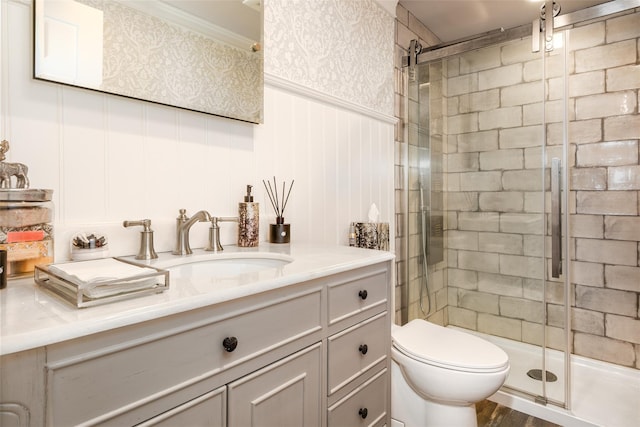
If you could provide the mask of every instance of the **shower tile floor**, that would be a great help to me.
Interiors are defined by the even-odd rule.
[[[622,367],[577,356],[572,356],[571,414],[585,423],[575,425],[593,425],[609,427],[640,427],[640,370]],[[541,368],[542,351],[540,347],[482,334],[477,334],[503,348],[510,358],[511,369],[505,385],[509,388],[526,391],[535,395],[542,395],[542,383],[529,377],[526,373],[533,368]],[[547,382],[547,395],[550,400],[564,402],[564,363],[562,353],[549,349],[546,369],[559,376],[557,382]],[[545,408],[555,408],[552,404]]]

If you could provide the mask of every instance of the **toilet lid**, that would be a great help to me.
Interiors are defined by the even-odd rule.
[[[393,345],[406,355],[429,364],[442,366],[451,369],[470,371],[494,371],[506,368],[509,362],[507,354],[500,348],[492,343],[473,335],[437,325],[421,320],[414,320],[400,328],[394,328],[392,335]]]

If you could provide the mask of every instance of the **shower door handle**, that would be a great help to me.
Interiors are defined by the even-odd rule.
[[[562,240],[561,217],[561,162],[559,158],[552,158],[551,163],[551,212],[552,256],[551,274],[553,278],[559,278],[562,273]]]

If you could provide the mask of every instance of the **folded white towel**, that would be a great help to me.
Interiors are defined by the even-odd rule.
[[[110,258],[101,259],[59,264],[49,265],[49,271],[63,279],[71,282],[81,288],[84,294],[92,298],[102,297],[155,286],[159,279],[154,277],[137,279],[136,277],[147,274],[158,273],[155,269],[137,266]],[[126,281],[107,284],[102,282],[119,280]]]

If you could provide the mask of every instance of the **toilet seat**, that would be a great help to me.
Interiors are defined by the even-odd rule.
[[[392,332],[392,341],[394,347],[408,357],[423,363],[457,371],[480,373],[499,372],[509,368],[509,362],[507,354],[497,346],[476,336],[440,326],[417,318],[400,328],[394,328]]]

